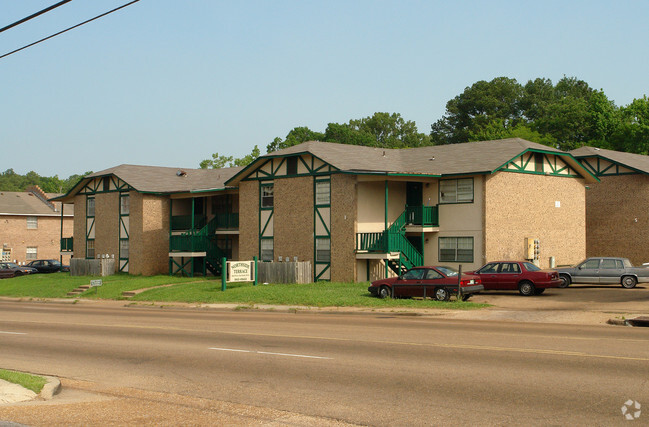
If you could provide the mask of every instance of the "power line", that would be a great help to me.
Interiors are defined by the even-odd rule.
[[[0,33],[23,23],[34,18],[50,11],[62,5],[73,0],[64,0],[47,8],[42,10],[22,19],[0,29]]]
[[[69,31],[112,13],[131,5],[141,0],[134,0],[130,2],[90,19],[73,26],[54,34],[22,47],[13,51],[12,51],[0,56],[0,60],[1,59],[35,45],[45,41]]]

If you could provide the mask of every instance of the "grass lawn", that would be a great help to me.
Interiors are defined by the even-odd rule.
[[[221,291],[221,278],[210,277],[206,278],[198,277],[192,278],[163,275],[157,276],[130,276],[125,273],[101,278],[104,284],[100,287],[91,289],[80,295],[81,298],[122,299],[122,291],[143,289],[164,285],[173,285],[149,290],[128,299],[132,301],[187,302],[192,303],[234,303],[244,305],[261,304],[324,307],[391,307],[446,308],[469,309],[482,308],[489,305],[455,301],[443,302],[415,299],[388,299],[382,300],[371,296],[367,290],[368,283],[342,283],[322,282],[307,284],[275,284],[254,286],[250,283],[228,283],[226,292]],[[0,296],[43,298],[68,298],[67,293],[80,285],[89,284],[91,280],[99,277],[71,276],[67,273],[56,273],[52,274],[38,274],[9,279],[0,280]]]
[[[5,370],[0,368],[0,379],[16,384],[20,385],[25,388],[29,389],[38,394],[46,383],[48,381],[42,377],[29,374]]]

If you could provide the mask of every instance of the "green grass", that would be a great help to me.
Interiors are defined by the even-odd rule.
[[[0,379],[13,383],[17,384],[38,394],[40,392],[47,381],[46,379],[42,377],[29,374],[5,370],[0,368]]]
[[[93,288],[80,295],[81,298],[102,299],[123,299],[121,292],[149,288],[164,285],[173,285],[149,290],[128,299],[132,301],[205,303],[232,303],[250,306],[258,304],[323,307],[416,308],[443,308],[466,309],[482,308],[489,305],[452,301],[448,302],[414,299],[380,299],[371,296],[367,290],[368,283],[342,283],[322,282],[307,284],[275,284],[254,286],[250,283],[228,283],[226,292],[222,292],[220,278],[208,277],[187,278],[164,275],[147,277],[120,274],[101,278],[104,284],[97,289]],[[66,273],[40,274],[9,279],[0,280],[0,296],[40,298],[68,298],[67,293],[80,285],[89,284],[91,280],[99,277],[71,276],[67,272]]]

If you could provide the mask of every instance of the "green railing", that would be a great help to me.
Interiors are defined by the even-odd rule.
[[[68,237],[70,238],[61,238],[60,245],[60,249],[62,252],[69,251],[73,251],[73,237]]]
[[[195,215],[192,222],[192,215],[179,215],[177,216],[171,216],[171,231],[188,230],[192,229],[192,224],[194,229],[198,229],[203,228],[206,224],[206,216],[202,215]]]
[[[170,252],[205,252],[207,249],[207,240],[205,236],[199,235],[171,235],[170,238]]]
[[[438,206],[406,206],[406,211],[401,215],[405,215],[405,221],[407,224],[438,227],[439,225],[439,215]]]
[[[423,258],[421,254],[410,242],[403,233],[389,231],[370,233],[356,233],[356,251],[362,251],[384,253],[400,252],[408,261],[403,263],[409,267],[423,265]]]
[[[218,214],[209,222],[214,224],[209,227],[214,227],[214,230],[221,229],[239,229],[239,213],[226,213],[224,214]]]

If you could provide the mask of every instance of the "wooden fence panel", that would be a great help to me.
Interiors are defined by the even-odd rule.
[[[115,259],[78,259],[74,258],[70,260],[70,272],[71,276],[107,276],[115,273]]]
[[[313,279],[312,271],[310,262],[258,262],[258,280],[262,283],[311,283]]]

